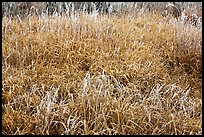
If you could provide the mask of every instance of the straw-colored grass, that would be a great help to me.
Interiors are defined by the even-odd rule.
[[[46,15],[38,16],[31,16],[24,19],[12,19],[4,17],[2,23],[2,104],[3,109],[2,116],[2,133],[5,134],[139,134],[202,134],[202,91],[201,87],[202,55],[201,51],[202,47],[202,32],[199,28],[189,25],[183,25],[156,14],[145,13],[134,16],[111,16],[103,15],[93,16],[85,14],[81,14],[77,16],[50,16]]]

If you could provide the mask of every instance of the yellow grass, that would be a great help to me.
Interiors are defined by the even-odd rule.
[[[201,29],[187,25],[181,25],[157,14],[144,14],[146,13],[133,16],[115,16],[99,15],[95,17],[88,15],[81,14],[75,18],[66,16],[31,16],[21,20],[3,17],[2,26],[2,105],[3,110],[2,115],[2,133],[5,134],[140,134],[202,134],[202,88],[201,80],[202,62],[202,33]]]

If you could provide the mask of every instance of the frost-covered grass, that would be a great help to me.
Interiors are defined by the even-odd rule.
[[[29,16],[23,19],[17,18],[12,19],[8,17],[3,17],[2,22],[2,103],[3,110],[2,115],[2,134],[136,134],[140,135],[145,134],[202,134],[202,80],[201,76],[202,66],[202,29],[189,25],[185,25],[180,22],[169,20],[159,14],[147,13],[122,15],[109,15],[89,14],[79,13],[79,14],[51,16],[44,14],[41,16]]]

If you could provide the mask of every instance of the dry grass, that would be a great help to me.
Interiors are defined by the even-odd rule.
[[[132,16],[110,16],[102,15],[95,17],[90,15],[86,15],[81,14],[76,17],[41,15],[43,16],[31,16],[21,20],[4,17],[2,23],[2,90],[3,94],[2,103],[3,110],[2,119],[2,134],[140,134],[202,134],[202,91],[201,87],[202,55],[201,51],[202,47],[202,33],[201,29],[169,20],[157,14],[147,14],[138,14],[136,18]]]

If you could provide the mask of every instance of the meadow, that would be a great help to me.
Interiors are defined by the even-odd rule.
[[[12,19],[6,16],[2,18],[2,134],[6,135],[10,134],[17,135],[23,134],[46,135],[60,134],[65,135],[81,134],[90,135],[122,135],[128,134],[141,135],[153,134],[172,135],[181,135],[202,134],[202,28],[183,23],[179,21],[165,17],[158,13],[143,13],[133,12],[129,14],[119,14],[115,15],[79,13],[78,14],[66,15],[51,15],[43,14],[40,16],[34,15],[23,18],[16,17]]]

